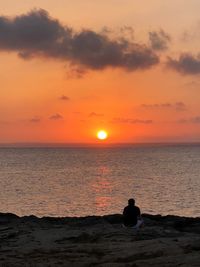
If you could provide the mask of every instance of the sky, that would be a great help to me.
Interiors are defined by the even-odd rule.
[[[97,130],[104,129],[109,133],[108,143],[169,142],[196,142],[200,141],[200,35],[200,19],[199,15],[200,1],[196,0],[187,1],[179,0],[170,0],[166,1],[158,0],[100,0],[28,0],[0,0],[1,7],[0,18],[0,53],[1,57],[0,72],[0,143],[90,143],[99,142],[96,137]]]

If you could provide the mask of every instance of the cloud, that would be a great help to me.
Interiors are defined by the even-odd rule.
[[[180,41],[185,43],[186,42],[190,42],[192,40],[193,42],[195,38],[194,33],[195,32],[192,33],[187,30],[186,30],[181,34]]]
[[[193,80],[188,82],[187,82],[182,85],[187,88],[189,87],[192,88],[196,88],[200,86],[200,83],[197,81]]]
[[[63,116],[57,113],[49,117],[50,120],[59,120],[63,119]]]
[[[100,117],[104,116],[104,114],[93,112],[92,112],[87,116],[92,117]]]
[[[121,123],[136,124],[152,124],[153,122],[154,121],[150,120],[136,119],[124,118],[113,118],[112,123]]]
[[[163,51],[168,49],[168,46],[171,40],[171,37],[167,33],[162,30],[161,30],[157,32],[155,31],[153,31],[149,32],[149,39],[151,46],[152,49],[155,50],[159,51]]]
[[[41,120],[41,118],[37,116],[34,117],[29,120],[31,123],[39,123]]]
[[[84,77],[84,76],[87,72],[86,68],[85,70],[83,66],[79,67],[81,66],[72,66],[72,64],[67,64],[66,67],[67,70],[66,74],[68,78],[73,79],[80,79]]]
[[[69,101],[71,99],[67,96],[63,95],[59,97],[60,100],[65,101]]]
[[[153,109],[175,109],[177,111],[183,111],[187,110],[187,106],[182,102],[177,102],[175,103],[164,103],[156,104],[158,103],[154,104],[142,104],[141,106],[142,108]]]
[[[196,123],[200,123],[200,116],[196,116],[198,117],[193,117],[191,120],[191,122]]]
[[[199,32],[200,25],[200,21],[197,21],[196,23],[191,26],[187,29],[182,32],[180,39],[180,41],[185,43],[186,42],[191,42],[193,43],[194,41],[198,41],[200,36],[200,30]]]
[[[1,120],[0,121],[0,125],[5,125],[9,124],[9,121]]]
[[[133,40],[134,38],[134,29],[130,26],[124,26],[120,28],[120,32],[124,38],[125,35],[127,39]]]
[[[177,121],[180,123],[187,123],[200,124],[200,116],[195,116],[197,117],[192,117],[188,119],[189,118],[183,118]]]
[[[171,104],[169,103],[163,103],[161,104],[142,104],[141,107],[146,108],[169,108],[170,107],[171,109]]]
[[[175,109],[178,111],[183,111],[187,110],[187,106],[182,102],[176,102],[174,105]]]
[[[57,20],[50,17],[47,11],[39,9],[40,10],[33,10],[29,13],[11,18],[0,16],[0,51],[12,51],[17,52],[20,57],[26,60],[36,57],[54,58],[69,62],[73,66],[80,66],[86,69],[101,70],[108,67],[115,68],[122,68],[128,71],[142,70],[147,69],[159,63],[159,59],[152,49],[145,45],[132,42],[123,38],[110,39],[108,35],[90,30],[81,30],[80,32],[76,32],[72,29],[63,25]]]
[[[191,54],[187,53],[185,53],[180,55],[179,59],[173,59],[169,57],[167,63],[167,67],[168,67],[182,74],[189,75],[195,75],[200,74],[200,55],[197,55],[196,57]]]

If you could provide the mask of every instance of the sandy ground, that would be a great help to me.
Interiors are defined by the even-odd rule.
[[[13,214],[6,214],[0,213],[0,266],[6,267],[9,266],[38,266],[42,267],[51,266],[117,266],[129,266],[133,267],[150,266],[156,267],[181,266],[189,267],[194,266],[200,266],[200,218],[187,218],[171,216],[147,215],[143,215],[145,222],[145,227],[137,232],[131,229],[122,227],[120,215],[111,215],[100,217],[95,216],[80,218],[38,218],[33,216],[23,217],[20,218]]]

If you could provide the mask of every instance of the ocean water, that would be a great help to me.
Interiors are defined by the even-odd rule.
[[[0,148],[0,212],[11,212],[19,215],[54,216],[75,216],[98,215],[121,213],[129,198],[133,197],[143,213],[160,214],[164,215],[169,214],[188,216],[200,216],[200,145],[196,144],[178,145],[152,145],[136,145],[121,147],[100,147],[38,148]]]

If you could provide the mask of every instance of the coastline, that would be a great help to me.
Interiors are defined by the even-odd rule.
[[[191,218],[175,216],[167,216],[143,214],[145,223],[145,227],[137,232],[129,228],[122,228],[122,215],[116,215],[95,216],[83,217],[67,217],[63,218],[49,217],[38,218],[34,216],[19,217],[16,215],[8,213],[0,213],[0,266],[69,266],[130,266],[134,267],[149,266],[200,266],[200,218]]]

